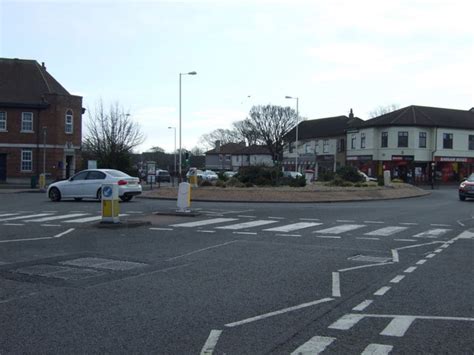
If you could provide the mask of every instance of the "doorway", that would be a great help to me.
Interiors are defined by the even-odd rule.
[[[68,179],[70,178],[72,174],[73,164],[73,159],[74,157],[70,155],[67,155],[66,158],[66,168],[65,166],[66,174],[66,179]]]
[[[7,170],[7,154],[0,154],[0,182],[6,182]]]

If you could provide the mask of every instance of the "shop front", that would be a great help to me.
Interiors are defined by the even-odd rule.
[[[352,166],[363,172],[369,176],[373,176],[377,174],[381,176],[384,172],[378,172],[377,167],[377,162],[373,161],[373,155],[360,155],[358,156],[347,156],[346,161],[347,161],[347,165]]]
[[[435,167],[436,175],[437,179],[445,183],[450,182],[458,182],[467,177],[474,172],[474,158],[464,157],[435,157]]]

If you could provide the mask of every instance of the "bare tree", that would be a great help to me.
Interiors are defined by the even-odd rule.
[[[289,107],[284,107],[272,105],[259,106],[253,106],[250,111],[249,116],[246,120],[246,124],[250,130],[254,132],[258,138],[258,140],[264,142],[268,147],[272,155],[274,160],[281,160],[283,155],[284,136],[296,125],[297,121],[296,111]]]
[[[215,141],[219,141],[223,144],[232,143],[237,143],[242,141],[242,137],[234,130],[226,129],[217,129],[209,133],[202,135],[200,139],[200,143],[207,148],[211,149],[215,146]]]
[[[158,146],[153,146],[155,147],[150,147],[152,148],[148,149],[148,152],[163,152],[164,154],[165,150],[164,149]]]
[[[264,143],[260,136],[258,134],[254,129],[252,125],[249,120],[243,120],[241,121],[237,121],[232,124],[234,131],[236,131],[238,136],[241,137],[240,141],[244,140],[250,145],[261,143]]]
[[[400,108],[401,107],[397,104],[392,104],[384,106],[379,106],[375,109],[369,112],[369,117],[372,118],[380,116],[394,111]]]
[[[196,146],[191,149],[191,154],[194,156],[203,156],[205,152],[204,151],[201,147]]]
[[[103,102],[99,101],[96,105],[95,110],[88,109],[88,113],[87,134],[84,139],[83,147],[87,154],[98,160],[98,166],[106,168],[113,168],[126,171],[130,169],[130,155],[133,149],[143,143],[145,138],[139,127],[138,123],[132,121],[129,114],[117,103],[112,104],[107,112],[104,108]]]

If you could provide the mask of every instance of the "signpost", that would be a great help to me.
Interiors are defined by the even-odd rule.
[[[102,191],[102,202],[101,200],[102,208],[102,223],[119,223],[119,214],[120,210],[119,205],[119,198],[118,185],[115,183],[110,183],[108,184],[102,184],[101,193]]]

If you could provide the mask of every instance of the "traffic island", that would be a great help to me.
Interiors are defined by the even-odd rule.
[[[140,227],[149,225],[153,224],[149,221],[139,220],[126,220],[117,223],[111,222],[107,222],[103,221],[95,224],[96,228],[114,229],[131,228]]]
[[[190,211],[181,211],[174,209],[169,209],[171,210],[153,212],[154,215],[163,216],[167,216],[194,217],[201,215],[201,213],[196,211],[188,210]]]

